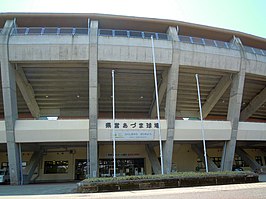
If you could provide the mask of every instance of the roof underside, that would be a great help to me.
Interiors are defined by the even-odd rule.
[[[89,88],[88,77],[88,65],[85,63],[68,63],[46,64],[37,63],[33,64],[18,64],[23,70],[28,80],[34,91],[36,100],[41,110],[62,110],[71,117],[72,111],[84,111],[83,116],[88,116],[88,92]],[[115,90],[116,110],[118,118],[148,118],[154,102],[154,84],[153,69],[152,65],[140,65],[136,64],[120,63],[119,67],[111,63],[99,63],[98,68],[99,98],[98,102],[100,118],[112,118],[112,103],[111,70],[115,68]],[[210,93],[216,86],[222,77],[230,73],[208,69],[201,70],[201,68],[181,66],[179,71],[178,88],[177,105],[176,112],[182,112],[193,113],[192,118],[199,111],[197,97],[197,89],[196,85],[195,74],[199,74],[202,104],[204,104]],[[258,78],[247,75],[244,87],[243,101],[241,109],[242,111],[250,102],[266,85],[266,78]],[[209,114],[209,116],[221,117],[225,119],[227,115],[230,91],[230,86],[216,104]],[[19,114],[29,113],[29,110],[18,88],[17,89]],[[266,120],[266,104],[263,104],[250,118]],[[162,73],[169,67],[158,65],[157,75],[159,84],[162,80]],[[165,110],[165,91],[160,107],[162,114]],[[1,96],[0,105],[0,112],[3,112],[3,101]]]

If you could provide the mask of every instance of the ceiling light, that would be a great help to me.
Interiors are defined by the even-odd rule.
[[[80,97],[79,93],[76,97],[79,98],[80,98]]]
[[[143,95],[142,97],[141,95],[139,99],[143,99]]]
[[[48,98],[50,96],[47,95],[44,97]]]

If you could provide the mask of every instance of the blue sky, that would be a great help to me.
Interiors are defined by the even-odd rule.
[[[151,1],[143,0],[0,0],[0,12],[52,12],[75,13],[98,13],[122,15],[157,18],[177,20],[211,26],[229,29],[247,33],[261,37],[266,38],[266,0],[160,0],[162,1],[155,0]]]

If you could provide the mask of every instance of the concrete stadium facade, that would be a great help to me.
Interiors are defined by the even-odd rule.
[[[157,70],[163,151],[164,173],[179,171],[205,171],[202,146],[201,125],[199,119],[199,111],[195,75],[199,73],[209,171],[230,170],[236,167],[262,172],[266,163],[266,39],[238,32],[176,21],[119,16],[96,14],[2,13],[0,20],[1,99],[0,108],[0,159],[1,169],[9,169],[11,184],[16,184],[43,181],[57,181],[80,180],[86,177],[113,176],[112,147],[112,96],[111,71],[115,70],[116,123],[114,127],[117,133],[117,175],[139,175],[160,173],[158,124],[156,118],[156,104],[154,86],[151,41],[151,34],[154,38],[155,54]],[[49,117],[57,117],[50,121]]]

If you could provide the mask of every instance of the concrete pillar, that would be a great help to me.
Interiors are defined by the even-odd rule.
[[[231,131],[231,136],[230,140],[225,143],[223,156],[222,161],[222,170],[227,171],[231,171],[232,169],[234,158],[236,143],[238,129],[240,113],[242,101],[243,92],[245,77],[246,66],[248,61],[247,60],[245,56],[245,52],[243,48],[242,44],[239,38],[235,38],[234,42],[237,44],[240,50],[241,59],[240,64],[240,71],[232,76],[232,81],[230,95],[229,104],[228,109],[227,120],[232,122],[231,123],[232,128]]]
[[[97,37],[98,29],[98,21],[91,21],[90,30],[89,37],[90,35],[89,53],[90,51],[89,60],[89,145],[90,167],[90,177],[97,177],[98,175],[98,152],[97,133],[98,129],[97,125],[98,113],[98,60],[97,62],[98,56],[98,35]]]
[[[20,185],[20,155],[18,145],[15,141],[15,123],[18,117],[17,103],[16,90],[15,69],[13,65],[9,61],[8,45],[10,33],[15,24],[14,20],[7,20],[1,34],[0,39],[1,51],[1,59],[0,57],[1,65],[2,91],[3,93],[4,112],[5,118],[6,132],[7,146],[8,158],[10,177],[10,181],[11,185]]]
[[[179,64],[179,52],[175,46],[176,40],[172,39],[173,45],[173,53],[172,64],[168,72],[168,81],[167,85],[166,102],[165,117],[167,121],[167,132],[166,141],[164,145],[163,156],[164,154],[164,173],[168,174],[169,173],[171,172],[172,161],[173,147],[174,142],[175,122],[176,113],[177,93],[178,86]],[[176,28],[170,27],[168,32],[170,35],[171,33],[170,38],[177,38],[177,31],[173,31]]]

